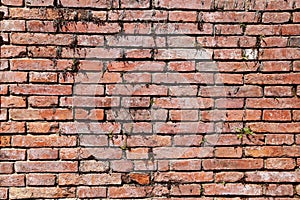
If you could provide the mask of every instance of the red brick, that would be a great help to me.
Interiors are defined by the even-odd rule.
[[[23,83],[27,81],[27,73],[23,72],[0,72],[1,81],[0,82],[3,83]]]
[[[57,47],[49,46],[29,46],[27,47],[28,51],[28,56],[31,58],[46,58],[50,59],[51,58],[55,55],[57,54],[58,49]]]
[[[214,9],[219,10],[244,10],[245,8],[245,3],[243,2],[237,2],[233,0],[219,0],[221,1],[214,2]]]
[[[299,127],[300,125],[297,123],[283,123],[279,124],[273,123],[268,123],[258,122],[260,123],[253,124],[249,124],[249,125],[254,132],[263,133],[263,132],[274,133],[297,133],[297,128],[299,131]]]
[[[256,13],[252,12],[213,12],[203,13],[203,18],[204,22],[236,22],[240,23],[245,22],[256,22],[258,21],[258,17]]]
[[[191,184],[187,185],[176,185],[178,186],[173,185],[171,188],[171,192],[170,190],[171,195],[182,196],[196,196],[200,195],[201,190],[201,186],[197,184]]]
[[[179,146],[200,146],[202,141],[203,137],[202,135],[175,135],[174,138],[174,145]]]
[[[219,98],[215,100],[215,106],[218,108],[243,108],[244,104],[244,100],[243,99],[239,99],[225,98],[227,99],[223,98]]]
[[[294,135],[292,134],[267,134],[265,138],[266,142],[266,144],[277,145],[290,145],[294,143]]]
[[[64,65],[62,68],[58,68],[58,67],[54,65],[53,61],[49,60],[39,59],[33,59],[35,60],[29,59],[21,59],[15,60],[17,59],[14,59],[10,60],[12,70],[27,71],[40,71],[38,70],[47,71],[53,71],[62,70],[66,67]]]
[[[148,23],[125,23],[123,24],[124,28],[124,32],[130,34],[150,34],[151,32],[151,25]]]
[[[300,150],[298,146],[261,146],[263,147],[257,146],[259,147],[246,147],[244,151],[246,156],[251,157],[295,157],[299,156],[300,152]]]
[[[128,146],[132,147],[143,146],[153,147],[162,146],[170,146],[171,144],[171,137],[169,136],[162,136],[155,135],[151,136],[132,136],[128,138],[127,142]]]
[[[7,109],[0,109],[0,121],[6,121],[7,119],[8,114]]]
[[[208,147],[158,147],[153,150],[154,154],[154,158],[159,159],[170,159],[170,158],[174,159],[185,158],[185,159],[190,158],[200,158],[213,157],[213,152],[212,148]]]
[[[29,97],[28,98],[28,104],[32,107],[50,107],[57,106],[58,104],[58,97],[54,96],[31,96]]]
[[[232,35],[241,34],[243,33],[242,29],[240,25],[236,25],[230,24],[231,25],[225,24],[227,25],[221,24],[217,24],[216,23],[215,28],[216,35]]]
[[[69,161],[71,162],[64,161],[66,162],[58,161],[41,161],[23,162],[19,161],[15,163],[15,168],[16,172],[61,172],[75,172],[79,169],[77,169],[78,163]]]
[[[298,121],[300,121],[300,111],[299,110],[295,110],[292,112],[293,120]]]
[[[30,85],[23,84],[21,85],[14,85],[10,87],[12,94],[33,95],[50,95],[48,96],[55,95],[68,95],[72,94],[72,87],[68,85],[62,86],[64,85],[38,85],[40,84]]]
[[[216,173],[215,178],[216,182],[221,182],[219,183],[226,182],[224,183],[229,182],[237,182],[241,180],[244,176],[244,173],[242,172],[218,172],[220,173]]]
[[[45,32],[52,33],[56,32],[56,27],[55,27],[53,22],[51,21],[32,20],[28,21],[27,20],[26,28],[27,26],[27,31],[30,32]]]
[[[290,18],[290,13],[286,12],[274,13],[269,12],[265,12],[264,14],[263,12],[262,21],[264,23],[281,23],[288,22]]]
[[[78,187],[77,190],[77,196],[80,198],[93,198],[106,197],[107,193],[106,195],[106,188],[104,187]]]
[[[293,22],[300,22],[300,12],[294,12],[293,15]]]
[[[2,31],[10,31],[8,32],[17,31],[25,31],[25,21],[21,20],[4,20],[6,21],[1,21],[0,24]]]
[[[249,35],[259,35],[257,36],[263,35],[267,36],[272,35],[281,35],[281,31],[282,27],[279,25],[247,25],[246,30],[246,34]]]
[[[294,1],[288,0],[289,1],[282,0],[267,2],[263,0],[258,0],[255,2],[251,2],[249,6],[249,9],[252,10],[289,10],[293,9]]]
[[[84,84],[75,84],[73,90],[74,90],[74,94],[77,95],[82,96],[80,95],[84,96],[93,95],[95,96],[102,95],[104,94],[104,87],[103,85],[99,85],[89,84],[88,85]]]
[[[201,114],[201,120],[204,121],[241,121],[243,120],[244,112],[243,110],[213,110],[211,111],[202,111]]]
[[[267,37],[265,38],[261,38],[261,39],[260,43],[262,47],[286,47],[288,43],[288,38],[280,37]]]
[[[272,97],[292,97],[293,95],[292,88],[293,90],[292,86],[267,86],[264,88],[264,92],[265,96]]]
[[[6,133],[4,134],[11,133],[25,133],[25,123],[23,122],[0,122],[0,133]]]
[[[78,120],[82,119],[82,120],[86,119],[93,120],[97,120],[99,121],[104,119],[104,110],[102,109],[85,110],[83,110],[85,109],[76,109],[75,112],[75,118]]]
[[[299,24],[290,24],[288,25],[283,25],[282,28],[282,35],[298,35],[299,31],[300,31],[300,27]]]
[[[204,194],[207,195],[222,195],[226,194],[226,196],[232,195],[255,196],[259,196],[263,194],[263,189],[261,185],[250,184],[246,185],[239,183],[237,184],[228,184],[224,185],[220,184],[205,184],[204,187]]]
[[[15,199],[24,199],[33,198],[37,199],[42,198],[66,198],[71,197],[69,198],[75,197],[76,188],[72,187],[63,188],[51,187],[30,187],[26,188],[16,187],[12,187],[14,188],[10,188],[9,193],[10,198]]]
[[[234,147],[217,147],[215,150],[215,157],[220,158],[241,158],[242,156],[242,148]]]
[[[11,136],[0,136],[0,146],[3,147],[10,146],[10,142]]]
[[[267,74],[249,74],[245,76],[245,83],[252,84],[298,84],[300,83],[299,78],[300,74],[294,73],[296,74],[273,74],[275,75]]]
[[[114,7],[118,6],[118,4],[117,2],[113,2],[112,6],[109,2],[102,1],[104,2],[91,1],[87,2],[83,0],[79,0],[74,2],[75,1],[65,0],[60,0],[61,4],[66,7],[90,7],[99,8]]]
[[[82,161],[80,162],[80,166],[79,170],[82,172],[104,172],[108,170],[109,170],[109,164],[108,162],[96,161]]]
[[[215,146],[224,145],[228,146],[235,145],[240,145],[241,142],[240,141],[237,137],[235,133],[235,135],[231,134],[216,134],[212,135],[206,135],[205,138],[206,143],[208,143],[210,145],[217,145]]]
[[[171,134],[188,133],[209,133],[213,132],[213,128],[212,123],[196,122],[182,122],[178,123],[155,123],[154,126],[154,131],[157,133]]]
[[[171,110],[169,111],[170,119],[173,121],[198,121],[198,111],[196,110]]]
[[[256,172],[247,172],[245,173],[247,182],[262,182],[266,183],[268,182],[272,183],[287,182],[298,182],[300,178],[300,176],[299,172],[289,172],[285,171],[281,172],[275,171],[258,171]]]
[[[29,0],[31,1],[27,1],[25,2],[27,6],[53,6],[53,1],[51,0]]]
[[[56,176],[52,174],[27,174],[26,177],[26,185],[31,186],[54,186],[55,184]]]
[[[0,159],[1,161],[4,160],[10,161],[15,160],[25,160],[25,158],[26,150],[16,149],[4,149],[0,150],[1,155]]]
[[[181,1],[177,0],[166,0],[158,1],[160,0],[156,0],[153,2],[155,7],[168,8],[173,9],[171,8],[182,9],[193,9],[197,8],[203,10],[209,10],[211,6],[211,1],[202,1],[198,0],[194,1],[191,0],[187,1],[183,4]]]
[[[180,22],[182,21],[187,22],[185,21],[191,22],[195,22],[197,18],[197,13],[192,11],[170,11],[169,14],[169,20],[172,21],[178,21],[176,22],[180,21]]]
[[[271,196],[277,196],[275,197],[282,196],[293,196],[294,192],[294,190],[293,185],[282,185],[271,184],[267,185],[265,194]]]
[[[296,165],[295,160],[291,158],[268,158],[266,161],[265,167],[268,169],[283,169],[287,170],[290,169],[294,169]]]
[[[122,158],[122,149],[118,148],[83,148],[82,150],[81,148],[80,155],[79,153],[81,159],[84,159],[89,158],[92,156],[96,158],[97,159],[112,159],[117,160]],[[73,156],[77,154],[71,151],[71,156]],[[67,155],[70,156],[70,153]]]
[[[83,83],[81,84],[88,83],[117,83],[122,81],[122,79],[119,73],[104,73],[102,77],[99,72],[97,73],[80,73],[76,75],[75,80],[76,83]]]
[[[144,197],[148,195],[151,190],[151,188],[149,187],[144,187],[128,186],[125,186],[121,187],[110,187],[108,190],[109,196],[113,198],[122,198],[139,197]]]
[[[106,146],[108,145],[107,136],[103,135],[80,135],[79,138],[79,144],[82,146],[96,146],[94,147],[101,146]]]
[[[23,4],[23,0],[3,0],[0,2],[4,5],[18,6],[22,6]]]
[[[70,45],[72,42],[73,37],[72,35],[58,34],[55,35],[38,33],[13,33],[11,36],[12,43],[15,44],[22,44],[35,45],[39,44],[50,45],[57,45],[55,44],[64,45]]]
[[[130,149],[126,152],[127,158],[131,160],[138,159],[148,159],[148,157],[149,149],[147,148],[132,148]]]
[[[1,99],[1,107],[4,108],[22,108],[26,107],[26,98],[24,97],[10,96],[8,97],[2,96],[0,97]]]
[[[218,84],[231,84],[238,85],[243,84],[243,75],[241,74],[216,74],[215,77],[215,83]]]
[[[121,8],[148,8],[150,5],[150,1],[148,0],[144,0],[137,2],[133,2],[129,0],[122,0],[121,3]]]
[[[42,72],[33,72],[29,73],[29,81],[35,83],[40,83],[38,82],[45,83],[49,82],[49,83],[53,82],[57,82],[57,75],[56,73]]]
[[[7,60],[0,60],[0,70],[7,70],[9,67],[9,61]]]
[[[171,71],[194,71],[195,69],[195,62],[185,61],[179,62],[175,62],[175,61],[173,62],[169,62],[168,69]]]
[[[285,59],[286,60],[299,59],[299,54],[298,49],[288,48],[279,48],[275,49],[265,49],[261,52],[260,59],[263,60],[281,60]],[[289,75],[292,77],[294,75]],[[297,74],[295,75],[296,77],[297,75]]]
[[[244,86],[212,86],[202,87],[202,89],[200,89],[200,96],[207,97],[261,97],[262,95],[262,88],[258,86],[246,85],[242,85]]]
[[[133,162],[129,160],[121,160],[119,161],[112,161],[111,164],[111,169],[116,172],[128,172],[132,171],[134,166],[133,167]]]
[[[237,170],[238,169],[262,169],[264,164],[262,159],[223,159],[219,159],[217,160],[204,160],[202,164],[204,169],[206,170],[210,170],[233,169]]]
[[[130,181],[132,181],[141,185],[148,185],[150,182],[150,176],[149,174],[137,173],[130,173],[129,176]]]
[[[58,136],[54,135],[48,136],[32,136],[28,135],[26,136],[13,136],[12,141],[12,146],[21,147],[58,147],[71,146],[75,146],[76,144],[76,137],[74,136]]]
[[[300,106],[300,100],[299,102],[298,98],[260,98],[262,99],[255,98],[251,98],[253,99],[248,99],[246,100],[246,104],[247,108],[272,108],[276,109],[281,108],[299,108]]]
[[[108,70],[111,71],[150,71],[163,71],[165,66],[165,63],[161,62],[144,62],[139,61],[141,62],[127,62],[129,63],[123,62],[110,62],[108,65]]]
[[[123,81],[127,83],[151,83],[151,74],[147,73],[127,73],[123,75]]]
[[[174,108],[172,109],[179,108],[183,109],[186,108],[209,108],[213,106],[213,100],[208,98],[154,98],[154,105],[152,106],[159,108]]]
[[[0,163],[0,174],[12,174],[13,172],[13,163],[7,163],[9,162],[5,163],[7,162],[4,162]]]
[[[190,171],[194,171],[201,170],[201,161],[199,160],[179,160],[177,161],[170,161],[170,170],[179,171],[183,171],[187,170]]]
[[[145,84],[139,85],[119,84],[115,84],[117,85],[107,85],[106,88],[106,94],[111,95],[117,95],[136,96],[156,96],[158,95],[163,96],[167,96],[168,88],[168,87],[160,85],[149,85]],[[143,98],[146,99],[146,97]],[[131,98],[134,99],[136,98]]]
[[[20,58],[24,56],[22,55],[27,55],[26,51],[26,47],[22,46],[13,46],[3,45],[5,46],[1,46],[1,58],[12,58],[17,57],[15,58],[19,57]]]
[[[0,186],[25,186],[25,180],[24,175],[18,174],[14,174],[12,175],[0,175]]]
[[[99,174],[94,174],[90,173],[88,174],[84,174],[78,175],[80,174],[60,173],[58,179],[58,183],[60,186],[69,185],[98,185],[111,185],[109,184],[120,185],[121,183],[121,174],[111,173],[113,174],[105,174],[107,173]]]
[[[13,109],[11,110],[10,111],[10,118],[14,120],[68,120],[73,119],[73,117],[72,110],[68,109],[40,109],[42,110],[36,109],[32,109],[28,110],[24,109]]]
[[[168,182],[189,183],[194,183],[209,182],[213,181],[213,173],[211,172],[163,172],[159,173],[155,173],[154,176],[154,181],[157,182]]]
[[[58,158],[58,150],[56,149],[45,148],[42,148],[38,149],[30,149],[27,151],[28,159],[33,160],[53,160]]]
[[[32,134],[41,133],[54,133],[58,132],[58,123],[56,122],[27,122],[27,132]]]
[[[261,120],[262,112],[263,111],[257,110],[249,110],[249,109],[245,111],[245,113],[244,120],[249,121],[254,121],[254,120],[256,121]]]
[[[263,120],[268,121],[291,121],[291,111],[283,110],[264,110],[263,115]]]

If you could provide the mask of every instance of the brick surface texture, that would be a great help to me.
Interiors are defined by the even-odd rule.
[[[0,0],[0,199],[122,199],[227,200],[300,199],[300,0]]]

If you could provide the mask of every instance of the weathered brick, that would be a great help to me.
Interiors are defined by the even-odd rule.
[[[26,185],[31,186],[51,186],[55,185],[56,176],[52,174],[27,174],[26,177]]]
[[[12,141],[12,146],[23,147],[56,147],[71,146],[75,146],[77,141],[75,136],[59,136],[55,135],[47,136],[32,136],[29,135],[25,136],[13,136]]]
[[[30,187],[26,188],[16,187],[12,187],[9,191],[10,198],[15,199],[19,199],[38,198],[62,198],[75,197],[75,193],[76,189],[75,187],[59,188],[55,187],[46,187],[48,188],[42,187]]]
[[[77,194],[79,198],[93,198],[106,197],[107,193],[106,192],[106,188],[104,187],[78,187],[77,190]]]
[[[159,173],[155,173],[154,177],[155,182],[170,182],[189,183],[193,182],[198,183],[205,182],[209,182],[213,181],[213,173],[211,172],[163,172]]]
[[[204,160],[203,163],[203,168],[206,170],[210,170],[233,169],[237,170],[238,169],[262,169],[264,164],[262,159],[242,159],[238,160],[234,159],[220,159],[218,160]]]
[[[37,149],[30,149],[27,151],[28,159],[33,160],[53,160],[58,158],[58,150],[56,149],[44,148],[41,148]]]
[[[19,161],[15,163],[15,168],[16,172],[61,172],[77,172],[78,170],[77,168],[78,164],[77,162],[57,161],[31,161],[33,162],[25,161]]]
[[[116,185],[120,185],[121,183],[121,174],[114,173],[110,174],[81,174],[83,175],[66,173],[60,173],[58,179],[58,184],[61,185],[75,185],[73,184],[80,185],[109,185],[113,184]]]
[[[238,183],[239,184],[229,184],[231,183],[225,185],[225,186],[221,184],[205,184],[204,187],[204,194],[207,195],[222,195],[226,194],[227,196],[236,195],[255,196],[259,196],[263,194],[263,189],[261,185],[254,184],[250,184],[246,185]]]
[[[16,186],[25,186],[25,176],[23,175],[18,174],[15,174],[11,175],[0,175],[0,186],[11,186],[9,187]]]

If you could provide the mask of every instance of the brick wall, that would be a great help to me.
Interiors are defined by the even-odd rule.
[[[1,0],[0,13],[1,46],[0,73],[0,199],[167,199],[204,200],[223,199],[298,199],[300,194],[300,136],[300,49],[300,0],[88,0]]]

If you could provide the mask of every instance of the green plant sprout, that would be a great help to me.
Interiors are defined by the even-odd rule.
[[[240,139],[242,139],[244,135],[254,135],[255,134],[249,127],[245,127],[243,128],[236,128],[236,132],[238,133],[237,137]]]

